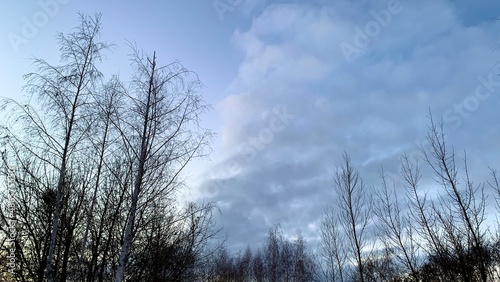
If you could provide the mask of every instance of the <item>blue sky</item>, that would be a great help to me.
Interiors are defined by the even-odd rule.
[[[459,153],[466,147],[474,178],[479,182],[488,179],[488,166],[500,169],[499,132],[500,82],[499,53],[494,49],[500,42],[500,23],[491,23],[491,18],[500,16],[500,1],[467,1],[385,1],[313,0],[309,1],[227,0],[213,1],[197,0],[175,1],[100,1],[54,0],[50,1],[3,1],[0,20],[0,95],[22,99],[23,74],[31,71],[29,58],[33,56],[56,62],[58,58],[56,32],[66,32],[78,23],[77,13],[102,13],[103,39],[117,45],[102,68],[106,75],[117,73],[126,80],[129,71],[127,39],[148,52],[156,51],[162,64],[178,59],[189,69],[197,72],[205,86],[203,95],[214,108],[204,119],[204,125],[217,133],[210,159],[193,163],[189,172],[191,189],[182,195],[187,199],[219,202],[222,214],[218,221],[229,235],[229,245],[235,249],[259,245],[270,227],[278,222],[290,237],[299,230],[311,241],[315,240],[318,223],[325,207],[333,202],[332,174],[344,151],[348,152],[370,188],[379,186],[378,171],[382,165],[392,175],[397,174],[399,156],[404,152],[418,157],[417,147],[425,139],[429,107],[435,118],[442,118],[450,141]],[[37,24],[36,31],[26,34],[26,23]],[[433,190],[432,179],[424,174],[424,182]],[[23,36],[26,41],[12,43],[14,36]],[[51,3],[49,11],[42,3]]]

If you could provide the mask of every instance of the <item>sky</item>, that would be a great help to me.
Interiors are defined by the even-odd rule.
[[[0,96],[24,100],[22,75],[31,71],[31,58],[38,57],[58,63],[58,46],[55,37],[58,32],[67,32],[79,23],[77,13],[102,13],[102,39],[116,45],[101,67],[105,75],[119,74],[125,80],[129,74],[129,41],[147,52],[157,51],[159,63],[166,64],[176,60],[197,73],[204,85],[203,96],[213,109],[203,118],[203,126],[215,132],[210,158],[194,162],[189,167],[189,188],[181,195],[189,201],[218,202],[221,212],[215,219],[228,235],[228,246],[233,250],[260,246],[270,228],[279,223],[285,235],[292,237],[299,232],[314,244],[324,209],[335,202],[332,175],[346,151],[368,187],[380,187],[378,172],[382,167],[389,176],[397,176],[400,156],[405,153],[416,159],[420,156],[418,148],[425,145],[429,113],[443,122],[449,144],[460,154],[466,149],[473,178],[478,182],[488,180],[488,167],[500,169],[499,139],[500,75],[499,57],[500,23],[491,20],[500,16],[500,2],[492,0],[465,1],[353,0],[275,0],[95,1],[62,0],[20,1],[0,0]],[[436,189],[431,174],[423,176],[424,189]]]

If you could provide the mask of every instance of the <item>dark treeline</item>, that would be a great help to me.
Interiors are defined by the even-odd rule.
[[[204,281],[237,281],[241,282],[252,281],[315,281],[316,263],[312,254],[307,248],[305,239],[300,235],[292,241],[285,239],[278,225],[270,230],[266,241],[254,254],[249,247],[242,253],[234,255],[229,254],[225,248],[221,248],[214,256],[206,271],[206,276]]]
[[[177,62],[159,66],[156,53],[148,54],[132,47],[131,79],[126,84],[118,77],[105,78],[98,68],[110,46],[100,40],[100,16],[91,17],[82,15],[80,23],[71,33],[58,35],[61,59],[58,65],[34,58],[35,70],[25,76],[28,102],[4,99],[0,107],[8,119],[1,124],[1,172],[8,186],[1,191],[0,228],[1,251],[0,280],[5,281],[339,281],[497,281],[500,277],[500,231],[496,216],[500,208],[500,188],[496,171],[492,169],[490,182],[477,183],[472,180],[465,155],[458,157],[447,143],[442,126],[431,118],[426,146],[422,147],[420,159],[401,156],[399,179],[390,178],[381,170],[380,183],[368,187],[346,153],[334,173],[331,190],[336,194],[325,211],[317,236],[321,244],[311,247],[301,235],[289,240],[277,225],[269,231],[266,241],[238,253],[230,253],[224,245],[224,238],[213,219],[217,204],[180,203],[177,192],[184,186],[183,172],[189,161],[208,155],[212,133],[199,125],[201,116],[208,108],[199,93],[201,84],[196,75]],[[424,178],[436,180],[431,189],[422,183],[421,166],[431,173]]]

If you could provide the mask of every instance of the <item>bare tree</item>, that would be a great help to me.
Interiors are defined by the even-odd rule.
[[[377,204],[374,205],[374,213],[377,217],[378,221],[377,227],[381,234],[381,240],[385,242],[386,249],[397,258],[398,262],[402,265],[406,273],[410,274],[414,281],[419,281],[418,271],[420,267],[419,254],[420,248],[415,237],[415,231],[407,214],[401,208],[394,181],[392,190],[389,186],[387,177],[381,169],[380,174],[382,182],[382,188],[375,193],[377,197]]]
[[[426,264],[420,265],[419,274],[420,279],[430,279],[430,277],[442,277],[438,279],[461,281],[489,281],[491,261],[484,223],[486,216],[485,211],[486,201],[483,184],[474,184],[470,177],[466,154],[464,154],[463,165],[463,179],[460,179],[460,168],[455,159],[455,152],[447,146],[442,123],[437,125],[430,115],[430,124],[427,139],[429,146],[428,150],[422,147],[423,159],[435,175],[435,179],[440,188],[432,198],[418,188],[421,176],[418,163],[411,163],[407,155],[402,157],[401,171],[408,193],[408,202],[411,207],[410,213],[417,239],[423,243],[420,248],[426,256]]]
[[[15,248],[17,261],[20,268],[15,277],[21,280],[26,280],[31,279],[35,281],[43,281],[50,235],[51,219],[53,212],[55,200],[55,191],[46,188],[57,178],[56,173],[47,174],[45,178],[43,179],[34,174],[25,172],[34,172],[43,169],[43,165],[37,160],[33,158],[30,163],[24,154],[13,154],[9,159],[7,152],[2,152],[3,167],[13,172],[14,178],[11,185],[15,185],[16,190],[7,192],[11,194],[10,200],[12,201],[9,213],[4,212],[9,210],[7,206],[2,207],[1,217],[2,225],[1,230],[7,237],[10,233],[6,227],[15,228],[16,239],[13,243]],[[10,223],[15,219],[17,224],[13,227]],[[12,218],[12,211],[16,218]]]
[[[265,281],[266,274],[265,273],[265,267],[263,255],[261,251],[259,249],[253,259],[252,266],[253,276],[256,282],[261,282]]]
[[[394,260],[393,251],[390,246],[384,245],[384,247],[371,253],[364,261],[365,281],[375,282],[384,281],[398,281],[399,275],[399,270]],[[404,278],[404,274],[400,276]]]
[[[294,270],[293,281],[299,282],[314,281],[316,277],[316,265],[312,255],[308,250],[305,238],[299,233],[293,243],[294,248],[294,252],[293,256],[294,260]]]
[[[15,212],[19,220],[18,235],[15,245],[20,261],[15,278],[22,281],[120,281],[135,276],[124,273],[127,267],[136,270],[143,266],[138,279],[197,280],[203,266],[220,244],[212,244],[220,229],[215,228],[212,213],[217,207],[212,204],[200,205],[191,203],[180,209],[176,193],[184,184],[182,173],[191,159],[206,155],[212,133],[199,126],[199,115],[209,108],[202,100],[198,92],[202,85],[195,74],[185,69],[177,62],[161,67],[157,67],[155,53],[150,57],[135,52],[134,63],[135,73],[129,89],[115,76],[105,83],[96,65],[101,59],[100,53],[109,45],[99,42],[100,16],[91,17],[80,15],[81,25],[68,35],[59,35],[61,49],[61,65],[54,66],[41,59],[35,59],[36,71],[25,76],[27,83],[25,90],[30,94],[30,100],[25,104],[12,100],[4,100],[0,109],[10,111],[10,119],[2,122],[2,167],[7,170],[16,167]],[[3,205],[0,209],[0,240],[8,233],[10,219]],[[141,256],[141,250],[150,253],[150,257]]]
[[[498,218],[496,215],[495,219],[496,223],[495,230],[492,234],[493,241],[491,244],[491,258],[492,262],[491,273],[491,278],[494,280],[500,280],[500,270],[497,268],[500,264],[500,223]],[[494,196],[495,209],[497,213],[500,212],[500,183],[498,175],[498,171],[496,169],[490,168],[491,177],[492,177],[491,181],[488,181],[488,185],[492,190],[493,188]]]
[[[213,204],[199,205],[191,203],[181,212],[176,211],[171,205],[164,204],[164,206],[152,205],[155,211],[146,215],[142,220],[138,220],[136,239],[132,247],[127,266],[129,272],[126,276],[127,280],[136,281],[201,281],[203,270],[207,268],[209,262],[221,246],[216,241],[219,237],[218,233],[220,229],[214,228],[214,223],[212,219],[212,213],[215,207]]]
[[[281,261],[282,241],[283,241],[281,227],[277,225],[270,229],[265,247],[264,255],[264,262],[266,266],[266,272],[267,276],[270,281],[277,281],[282,276],[284,267],[283,266],[283,262]]]
[[[193,127],[198,125],[199,115],[207,109],[197,91],[201,84],[198,79],[176,62],[164,67],[158,67],[155,52],[150,58],[135,51],[134,64],[136,71],[136,75],[132,82],[132,94],[128,94],[130,108],[117,123],[126,149],[126,154],[134,165],[134,181],[131,193],[126,224],[123,235],[123,239],[115,277],[116,282],[123,281],[124,269],[133,239],[136,216],[141,207],[160,197],[165,197],[177,189],[182,183],[180,175],[191,159],[204,155],[211,133],[205,130],[193,131]]]
[[[84,276],[91,282],[96,274],[97,254],[97,249],[103,237],[104,227],[103,221],[98,228],[96,222],[103,219],[95,215],[100,204],[99,198],[101,193],[105,193],[106,182],[114,178],[113,173],[117,173],[117,171],[110,172],[109,156],[115,150],[118,144],[117,140],[117,132],[113,126],[113,118],[115,118],[123,92],[123,87],[117,77],[113,77],[109,81],[96,90],[97,94],[93,95],[92,107],[88,111],[88,115],[96,117],[92,121],[92,126],[84,140],[88,143],[87,152],[93,152],[87,158],[87,162],[92,168],[91,193],[85,197],[89,204],[83,207],[86,219],[81,240],[81,248],[78,260],[78,264],[80,267],[78,279],[83,280]],[[107,213],[110,202],[105,200],[103,208]],[[85,253],[90,250],[91,256],[87,261]],[[96,241],[94,245],[90,237]],[[120,205],[124,201],[117,201]]]
[[[343,154],[343,164],[336,169],[334,177],[334,186],[338,199],[338,204],[339,214],[343,230],[346,236],[348,254],[353,255],[348,257],[355,266],[357,270],[357,280],[364,282],[364,254],[368,245],[367,234],[368,224],[371,222],[372,204],[368,194],[368,190],[365,186],[357,170],[352,165],[347,153]]]
[[[325,280],[334,282],[335,281],[344,282],[346,277],[344,273],[347,262],[346,246],[343,235],[342,237],[340,220],[336,211],[332,206],[325,211],[320,229],[321,245],[321,253],[325,263],[323,276]]]
[[[410,217],[417,229],[416,231],[420,237],[419,239],[424,240],[427,244],[427,248],[438,253],[444,249],[439,235],[439,231],[436,226],[433,214],[429,212],[427,204],[427,194],[421,195],[418,190],[421,177],[418,161],[416,164],[412,163],[407,155],[401,157],[401,174],[408,192],[407,195],[408,202],[411,208],[409,209],[410,213]]]
[[[469,271],[464,271],[463,276],[475,275],[476,272],[481,281],[486,282],[488,279],[488,271],[489,259],[485,249],[485,232],[482,226],[485,219],[485,207],[486,203],[484,193],[484,185],[481,184],[477,185],[472,182],[467,164],[467,158],[465,154],[463,160],[464,166],[463,170],[464,176],[463,180],[464,184],[460,189],[459,168],[455,160],[455,154],[452,147],[451,152],[446,144],[443,126],[435,124],[431,116],[429,133],[427,139],[431,147],[429,152],[424,151],[424,159],[434,172],[438,182],[443,189],[444,193],[439,199],[440,206],[434,209],[438,219],[442,226],[448,241],[454,248],[454,252],[462,263],[461,270],[470,269],[472,273]]]
[[[54,191],[54,206],[51,226],[50,239],[47,250],[45,270],[47,281],[54,281],[55,274],[54,261],[61,218],[61,212],[67,208],[64,204],[72,200],[63,198],[72,186],[69,182],[73,177],[69,172],[72,164],[79,165],[72,158],[80,148],[80,144],[90,125],[89,117],[83,114],[88,104],[90,97],[90,93],[101,75],[96,66],[101,58],[101,52],[109,46],[99,41],[100,29],[100,16],[91,17],[80,15],[81,25],[68,35],[60,34],[58,38],[60,43],[61,65],[55,66],[41,59],[35,59],[36,72],[30,73],[25,76],[27,83],[25,89],[38,104],[28,104],[22,105],[14,101],[10,101],[16,108],[16,120],[30,136],[26,138],[17,138],[9,131],[10,138],[18,149],[22,148],[26,153],[40,160],[46,168],[57,172],[57,180]],[[67,254],[73,230],[66,234],[68,240],[64,256],[63,269],[67,262]],[[70,229],[75,229],[74,220],[80,216],[73,213],[74,219],[68,219],[71,224]],[[76,193],[76,199],[81,199],[82,194]]]
[[[238,281],[247,282],[248,280],[248,282],[252,281],[252,252],[249,246],[248,245],[244,252],[241,256],[241,254],[237,257],[236,264],[236,269],[238,274],[237,276],[239,277]]]

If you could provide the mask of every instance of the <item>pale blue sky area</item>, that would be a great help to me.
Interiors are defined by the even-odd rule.
[[[108,57],[112,63],[105,67],[111,73],[119,72],[126,75],[129,71],[126,55],[130,50],[126,44],[127,40],[136,43],[138,47],[150,52],[157,51],[162,61],[166,63],[178,59],[187,67],[195,71],[203,78],[206,85],[214,95],[220,95],[225,85],[229,84],[236,71],[241,54],[231,46],[230,37],[235,29],[249,24],[250,19],[242,15],[244,7],[235,7],[233,11],[224,12],[224,20],[220,19],[211,1],[192,0],[188,1],[122,1],[118,2],[86,1],[67,0],[55,1],[3,1],[0,20],[1,48],[0,61],[3,66],[8,64],[9,68],[2,68],[2,77],[9,77],[9,96],[17,95],[15,90],[22,86],[20,76],[29,70],[30,56],[42,57],[56,62],[58,54],[58,46],[55,38],[56,32],[67,32],[78,23],[77,12],[88,14],[102,13],[103,37],[105,41],[115,43],[118,47]],[[27,38],[26,42],[21,41],[17,44],[12,44],[11,33]],[[36,31],[32,33],[23,19],[26,19],[35,26]],[[42,3],[50,3],[50,13],[46,12]],[[43,16],[36,17],[41,13],[49,16],[45,23]],[[1,87],[5,92],[5,81]],[[22,35],[25,30],[30,31],[26,34]]]
[[[378,173],[381,164],[390,175],[397,175],[399,156],[405,152],[418,157],[418,144],[424,144],[429,108],[436,118],[443,120],[450,142],[458,151],[467,150],[473,175],[478,182],[488,179],[488,166],[500,169],[499,131],[500,83],[499,52],[494,50],[500,41],[500,23],[491,23],[492,18],[500,16],[500,2],[495,0],[464,1],[452,0],[433,1],[389,0],[310,0],[258,0],[112,1],[10,1],[0,0],[0,96],[21,97],[22,75],[30,71],[30,57],[35,56],[57,63],[58,47],[55,37],[57,32],[67,32],[78,23],[77,13],[102,13],[103,40],[117,44],[114,52],[108,55],[102,69],[107,76],[117,73],[126,80],[129,71],[127,39],[148,52],[156,51],[162,64],[178,60],[198,74],[205,86],[204,97],[215,109],[205,117],[205,125],[217,133],[210,161],[196,162],[189,169],[191,190],[184,195],[193,200],[218,201],[223,215],[218,220],[229,236],[229,245],[235,249],[260,243],[271,226],[279,222],[289,236],[300,230],[311,242],[316,239],[318,225],[325,207],[332,202],[332,171],[344,151],[348,152],[369,186],[379,186]],[[12,34],[27,37],[25,42],[12,44]],[[40,25],[26,35],[26,21]],[[45,11],[42,3],[58,4]]]

